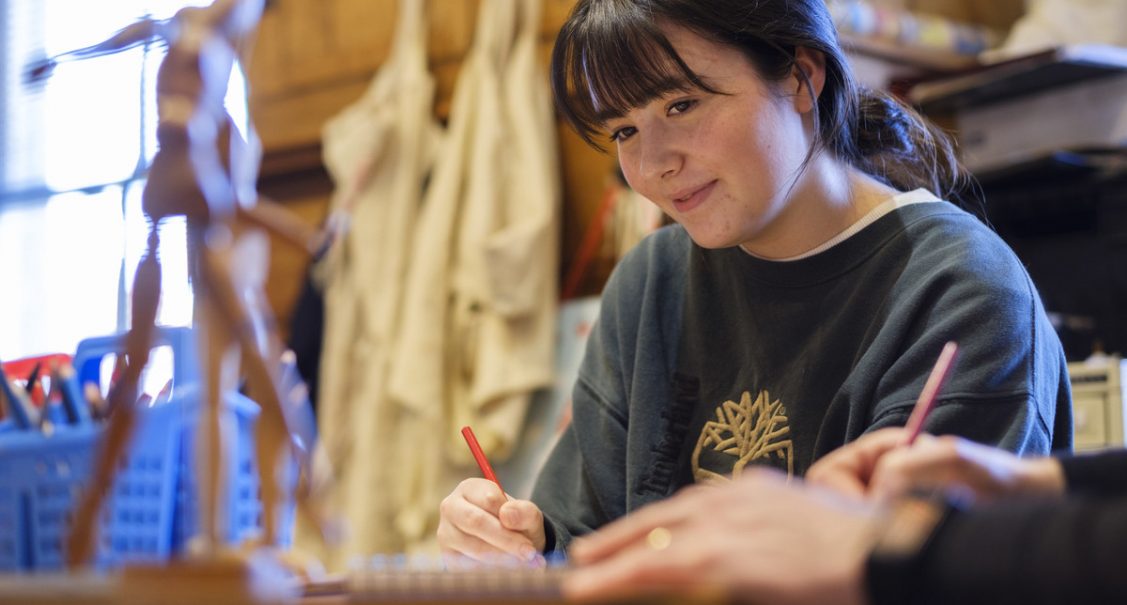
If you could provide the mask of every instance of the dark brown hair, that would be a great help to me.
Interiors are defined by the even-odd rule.
[[[816,128],[815,141],[809,157],[819,150],[827,150],[842,160],[896,188],[906,191],[924,186],[943,198],[962,204],[970,180],[956,158],[950,138],[896,98],[858,85],[849,67],[824,0],[580,0],[558,35],[552,55],[551,82],[558,109],[567,121],[590,144],[601,149],[597,139],[608,116],[621,115],[667,93],[692,88],[723,94],[705,84],[681,59],[659,27],[664,23],[676,24],[703,37],[743,51],[766,81],[779,82],[793,73],[797,48],[803,47],[818,51],[825,57],[825,83],[815,105]],[[807,79],[807,92],[814,94]]]

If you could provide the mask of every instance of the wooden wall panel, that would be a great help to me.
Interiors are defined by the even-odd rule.
[[[321,124],[361,95],[378,68],[387,59],[397,18],[397,0],[275,0],[264,14],[249,69],[251,89],[251,107],[267,152],[319,144]],[[458,64],[471,43],[478,0],[428,0],[428,56],[432,69]]]

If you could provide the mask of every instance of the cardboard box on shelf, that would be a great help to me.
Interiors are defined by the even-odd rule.
[[[1080,451],[1101,449],[1111,447],[1123,447],[1125,443],[1125,420],[1124,405],[1127,394],[1127,384],[1122,380],[1127,370],[1127,361],[1113,356],[1102,359],[1070,363],[1069,370],[1072,384],[1074,404],[1075,448]]]
[[[972,171],[981,172],[1028,160],[1059,150],[1121,147],[1127,145],[1127,49],[1108,46],[1065,46],[988,65],[960,75],[918,84],[910,92],[909,97],[928,115],[953,117],[964,162]]]

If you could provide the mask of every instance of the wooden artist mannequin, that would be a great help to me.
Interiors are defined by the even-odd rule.
[[[94,552],[98,514],[136,420],[135,408],[140,376],[149,359],[160,296],[159,225],[167,217],[186,216],[190,266],[194,286],[201,373],[197,464],[200,535],[191,559],[198,563],[227,557],[223,529],[223,456],[234,455],[222,438],[220,414],[224,394],[235,390],[238,377],[245,378],[248,396],[261,406],[255,443],[263,509],[261,539],[251,547],[274,546],[278,536],[278,509],[285,495],[277,471],[295,452],[303,469],[301,485],[308,486],[309,452],[295,451],[282,398],[293,391],[292,384],[281,384],[280,362],[283,347],[260,301],[266,263],[247,262],[244,241],[265,230],[313,253],[323,245],[320,234],[271,204],[258,200],[255,187],[260,149],[251,129],[241,138],[223,104],[232,70],[245,52],[263,9],[263,0],[217,0],[208,7],[182,9],[168,21],[141,20],[98,45],[55,58],[70,59],[112,53],[158,37],[166,41],[169,50],[157,73],[158,151],[153,160],[143,194],[143,210],[151,222],[147,249],[135,274],[130,329],[125,338],[126,367],[106,398],[112,413],[95,467],[94,479],[78,505],[67,547],[67,562],[73,569],[89,562]],[[46,62],[31,72],[32,77],[44,77],[56,61]],[[298,489],[299,505],[304,505],[308,490]]]

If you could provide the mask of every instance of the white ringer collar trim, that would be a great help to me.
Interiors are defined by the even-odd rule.
[[[941,201],[937,196],[925,188],[920,188],[911,191],[895,195],[875,207],[863,217],[830,239],[812,249],[795,256],[778,259],[764,259],[779,262],[788,262],[795,261],[819,254],[848,239],[885,215],[896,209],[913,204],[935,202]],[[745,252],[757,258],[763,258],[749,252],[744,249]]]

